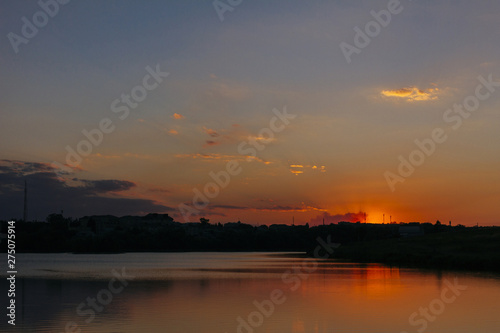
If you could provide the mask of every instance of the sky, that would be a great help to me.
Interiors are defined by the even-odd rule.
[[[292,223],[312,225],[342,221],[381,222],[436,222],[470,225],[500,225],[497,209],[500,198],[500,86],[500,46],[497,33],[500,28],[500,3],[496,1],[298,1],[230,0],[212,1],[83,1],[44,0],[0,2],[0,219],[22,218],[25,180],[28,188],[28,220],[43,220],[52,212],[75,218],[91,214],[138,215],[166,212],[180,222],[209,218],[211,222],[241,221],[252,224]]]

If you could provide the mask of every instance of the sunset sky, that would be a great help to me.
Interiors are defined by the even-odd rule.
[[[216,10],[212,1],[72,1],[54,6],[55,1],[44,0],[53,15],[35,14],[43,9],[36,1],[2,1],[0,7],[0,219],[22,218],[24,180],[28,182],[28,218],[42,220],[50,213],[63,211],[65,216],[79,217],[92,214],[139,215],[151,212],[168,213],[178,221],[195,221],[204,216],[215,222],[238,221],[255,224],[292,223],[297,224],[363,220],[366,212],[367,222],[400,221],[440,222],[470,225],[499,225],[500,179],[500,87],[484,82],[500,80],[500,1],[403,1],[398,5],[393,1],[247,1],[220,1]],[[90,143],[92,153],[67,160],[68,150],[87,149],[85,131],[96,133],[97,144]],[[428,143],[437,128],[440,140],[428,155],[413,152],[418,148],[415,140]],[[406,161],[411,157],[419,163],[407,177],[400,174],[401,155]],[[226,186],[222,188],[210,176],[232,167]],[[474,112],[453,111],[454,105],[461,105],[478,101]],[[374,13],[394,11],[382,25],[375,22]],[[200,212],[184,218],[178,209],[180,205]],[[203,204],[195,192],[208,189],[210,198]],[[347,44],[356,49],[347,59],[341,46]],[[354,37],[367,26],[372,37]],[[41,26],[34,33],[26,24],[32,25],[35,18]]]

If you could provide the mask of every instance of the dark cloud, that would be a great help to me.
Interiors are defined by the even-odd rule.
[[[260,208],[261,210],[278,211],[300,211],[304,209],[303,207],[289,206],[277,205],[273,205],[275,206],[272,206],[264,208]]]
[[[211,140],[206,140],[205,143],[204,147],[205,145],[205,147],[208,146],[212,146],[220,144],[221,143]]]
[[[81,180],[75,178],[74,180],[80,181],[84,183],[86,188],[90,191],[94,191],[94,193],[101,193],[114,192],[125,191],[130,189],[136,186],[136,184],[132,182],[128,181],[116,180]]]
[[[213,205],[212,208],[228,209],[241,210],[249,209],[249,207],[242,206],[228,205]]]
[[[34,162],[29,162],[14,160],[2,159],[0,161],[3,165],[0,166],[0,171],[8,172],[10,171],[16,173],[23,173],[44,172],[51,172],[54,170],[50,164]]]
[[[287,205],[272,205],[261,207],[238,206],[232,205],[214,205],[210,208],[230,209],[237,210],[243,210],[264,211],[268,211],[285,212],[296,211],[301,212],[317,210],[318,211],[323,209],[314,206],[308,205],[295,206]]]
[[[362,212],[331,215],[325,211],[323,214],[311,219],[309,223],[312,225],[318,225],[322,224],[324,219],[325,224],[335,223],[342,222],[365,222],[366,213]]]
[[[80,217],[86,215],[93,215],[110,214],[119,216],[126,215],[138,215],[150,213],[159,213],[172,211],[173,209],[163,205],[155,203],[154,200],[119,197],[117,195],[136,186],[133,182],[122,180],[89,180],[73,178],[74,184],[66,181],[57,175],[54,168],[49,164],[30,162],[6,160],[0,160],[0,219],[21,218],[23,213],[24,191],[24,181],[28,183],[28,220],[34,219],[43,220],[48,214],[64,210],[64,216]]]

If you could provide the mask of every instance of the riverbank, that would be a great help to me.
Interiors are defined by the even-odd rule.
[[[332,254],[331,258],[362,262],[375,262],[398,266],[407,267],[437,269],[479,271],[500,272],[500,228],[485,228],[469,228],[461,231],[431,234],[406,238],[396,238],[348,243],[341,246]]]

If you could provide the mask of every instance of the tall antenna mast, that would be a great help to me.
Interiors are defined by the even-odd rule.
[[[25,179],[24,197],[24,204],[23,221],[26,222],[27,220],[27,183]]]

